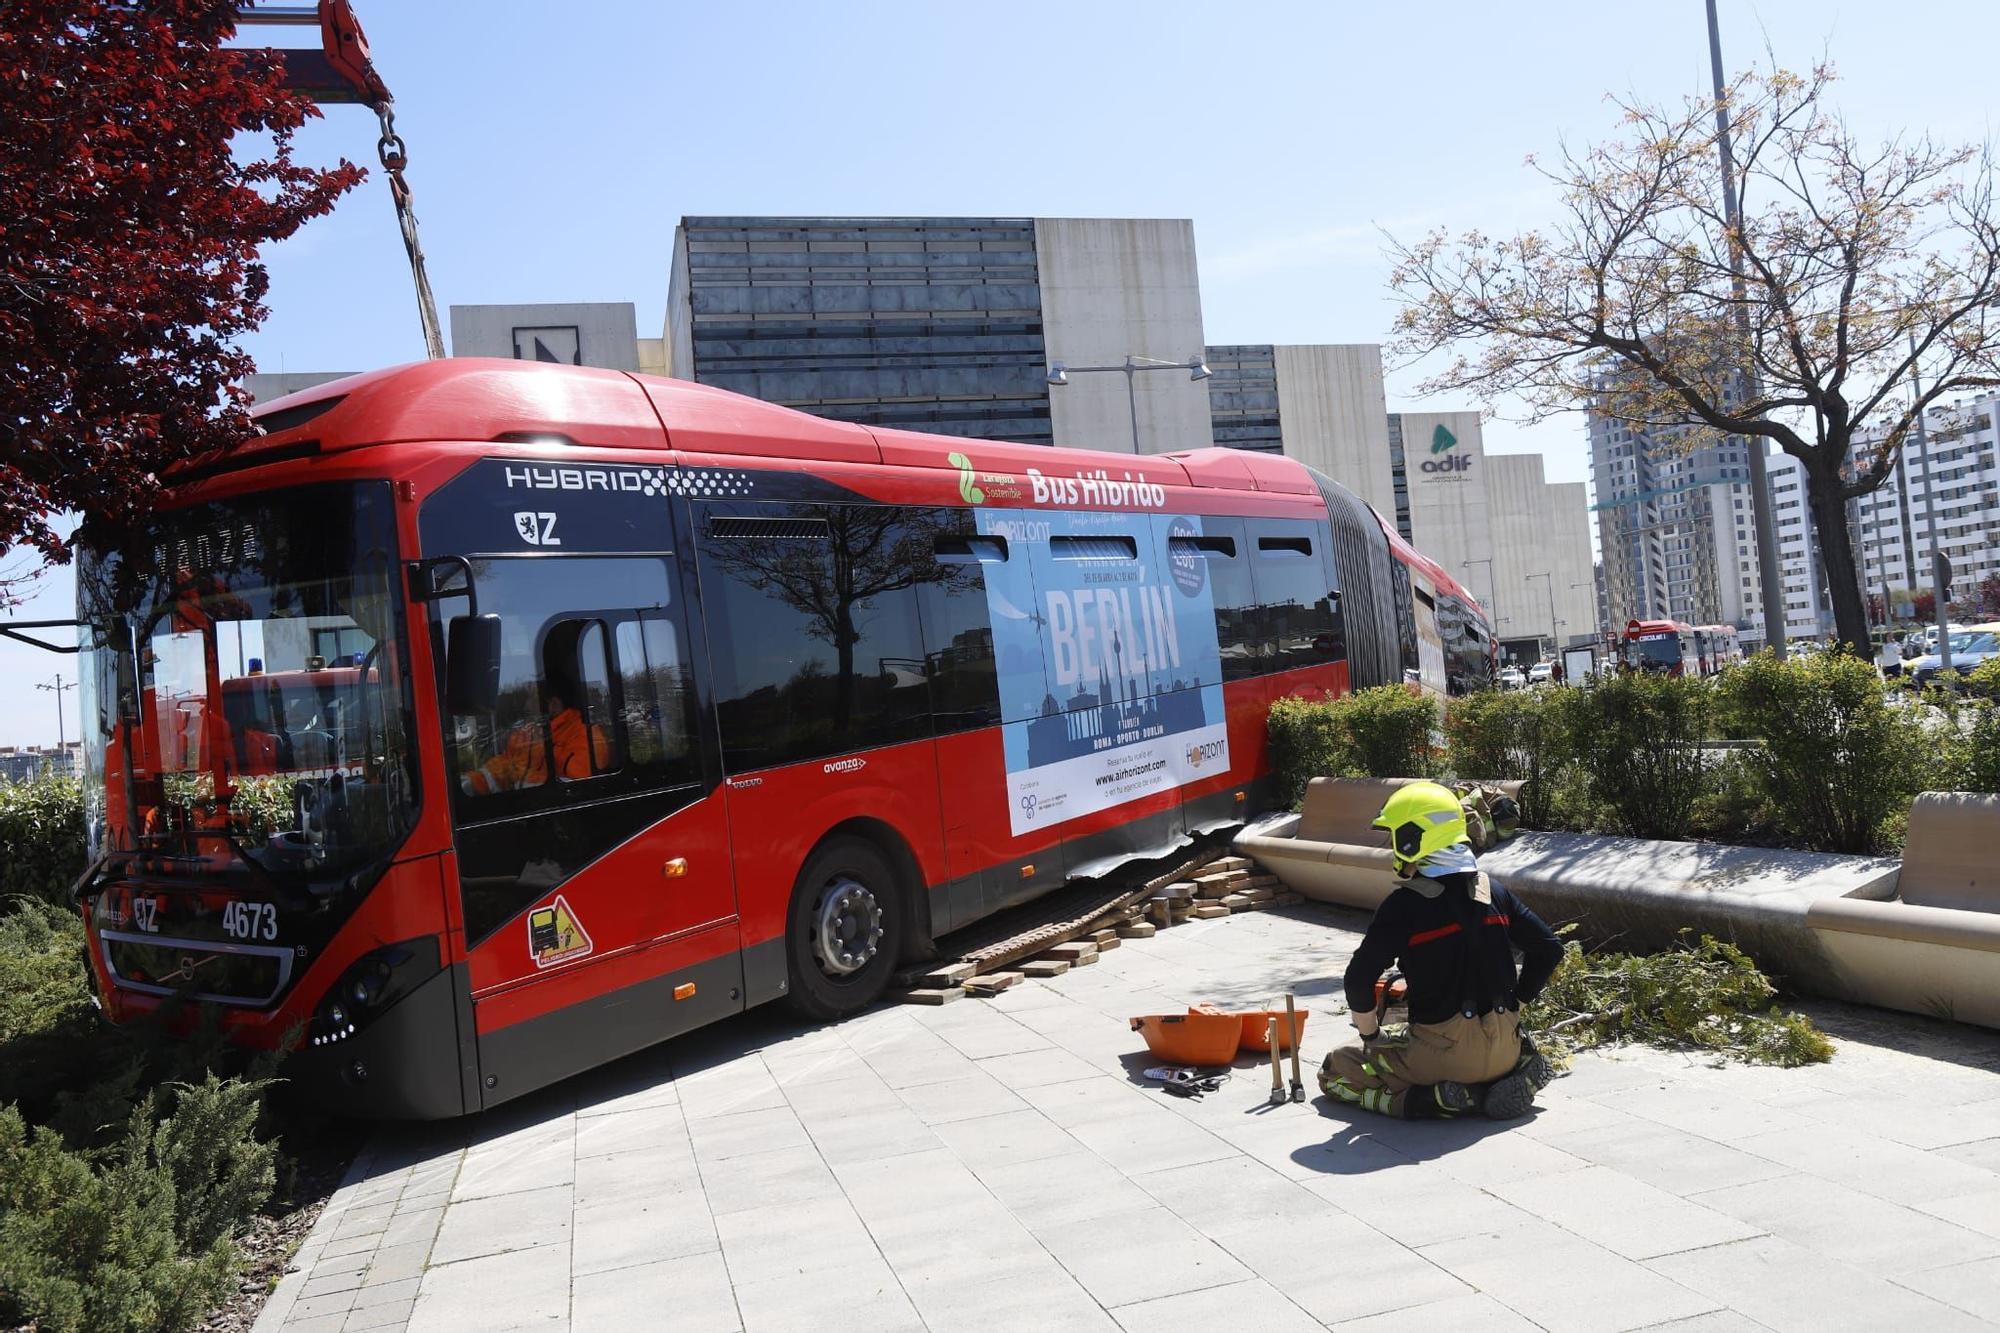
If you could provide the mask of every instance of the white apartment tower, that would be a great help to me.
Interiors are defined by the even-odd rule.
[[[1894,468],[1881,487],[1851,504],[1850,512],[1857,534],[1857,554],[1866,591],[1880,596],[1886,588],[1892,606],[1907,606],[1907,595],[1931,587],[1931,551],[1941,548],[1952,564],[1955,590],[1966,594],[1990,574],[2000,572],[2000,434],[1994,422],[2000,411],[2000,395],[1989,395],[1930,410],[1922,436],[1910,435]],[[1858,460],[1879,436],[1856,441]]]

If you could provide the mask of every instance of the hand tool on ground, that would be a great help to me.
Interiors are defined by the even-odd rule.
[[[1293,993],[1286,992],[1286,1020],[1291,1050],[1291,1073],[1290,1100],[1295,1103],[1302,1103],[1307,1099],[1301,1075],[1299,1030]]]
[[[1270,1096],[1270,1104],[1275,1106],[1287,1103],[1288,1096],[1282,1080],[1282,1059],[1278,1042],[1278,1022],[1273,1017],[1268,1024],[1272,1080]]]

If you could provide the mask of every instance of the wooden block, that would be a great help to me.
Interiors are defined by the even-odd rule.
[[[1156,899],[1190,898],[1194,895],[1196,887],[1192,881],[1176,881],[1163,886],[1152,895]]]
[[[1074,963],[1097,953],[1098,947],[1094,941],[1086,940],[1077,940],[1054,945],[1045,950],[1039,957],[1068,961]]]
[[[960,985],[975,973],[976,965],[971,963],[961,962],[932,968],[921,977],[919,985],[928,988],[947,988]]]
[[[1238,877],[1237,872],[1204,872],[1193,877],[1193,882],[1198,888],[1205,885],[1228,883],[1234,882]]]
[[[1238,910],[1251,904],[1252,900],[1245,895],[1233,893],[1223,897],[1220,901],[1221,905],[1232,910]]]
[[[1101,948],[1107,940],[1114,940],[1118,937],[1116,927],[1106,927],[1093,931],[1091,937]]]
[[[1210,872],[1233,871],[1247,871],[1253,868],[1253,862],[1248,858],[1231,856],[1221,858],[1210,863],[1205,869]]]
[[[1024,980],[1020,971],[1002,971],[968,978],[961,988],[968,994],[978,997],[988,997],[999,994]]]
[[[1282,882],[1276,874],[1254,874],[1246,880],[1247,887],[1263,887],[1278,888],[1282,886]]]
[[[1253,902],[1262,903],[1270,902],[1277,896],[1275,891],[1268,888],[1254,888],[1243,890],[1241,895]]]
[[[1231,909],[1219,903],[1211,903],[1193,908],[1191,915],[1197,919],[1212,919],[1231,915]]]
[[[1079,968],[1096,964],[1100,959],[1100,954],[1095,951],[1072,960],[1070,967]]]
[[[1143,939],[1152,937],[1156,934],[1157,928],[1155,924],[1143,922],[1133,922],[1119,928],[1118,933],[1121,938],[1128,939]]]
[[[1215,884],[1205,884],[1199,887],[1197,894],[1197,899],[1211,901],[1223,897],[1235,891],[1234,885],[1229,883],[1219,883]]]
[[[1108,938],[1095,941],[1098,953],[1101,954],[1122,946],[1122,941],[1117,932],[1113,930]]]
[[[923,1005],[942,1005],[963,998],[965,993],[961,986],[948,988],[918,988],[902,992],[897,998],[900,1003]]]
[[[1070,962],[1052,959],[1042,958],[1023,963],[1019,970],[1025,977],[1046,978],[1061,976],[1071,968]]]

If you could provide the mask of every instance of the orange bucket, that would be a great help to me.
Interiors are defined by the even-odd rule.
[[[1297,1041],[1301,1039],[1307,1016],[1307,1010],[1297,1009],[1293,1012],[1290,1035],[1286,1035],[1287,1017],[1283,1010],[1253,1011],[1240,1013],[1241,1048],[1267,1055],[1270,1048],[1268,1037],[1270,1021],[1275,1020],[1278,1026],[1280,1054],[1289,1054]]]
[[[1131,1018],[1129,1023],[1132,1030],[1141,1033],[1151,1054],[1165,1064],[1201,1067],[1227,1066],[1236,1058],[1243,1026],[1237,1015],[1201,1012],[1192,1008],[1186,1015],[1155,1015]]]

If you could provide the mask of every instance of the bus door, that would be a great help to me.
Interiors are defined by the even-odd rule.
[[[434,526],[431,511],[479,473],[476,468],[427,502],[423,520],[427,550],[437,534],[456,538],[467,554],[478,615],[498,618],[500,635],[498,698],[490,712],[445,716],[445,760],[469,984],[484,1099],[488,1105],[699,1025],[743,1005],[735,884],[712,734],[701,725],[683,574],[660,501],[644,526],[594,522],[588,510],[626,497],[576,496],[567,514],[563,495],[536,495],[537,524],[509,526],[531,550],[492,554],[491,523],[466,532],[490,506],[449,507]],[[466,601],[436,602],[433,641],[443,646]],[[552,535],[571,543],[651,545],[657,549],[534,551]]]

